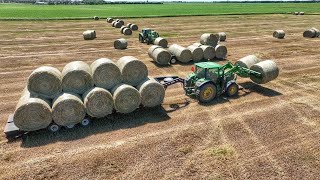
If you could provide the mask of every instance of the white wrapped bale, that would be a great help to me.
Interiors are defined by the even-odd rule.
[[[299,12],[294,12],[294,15],[299,15]]]
[[[132,23],[128,23],[127,26],[127,28],[131,28]]]
[[[96,38],[96,34],[94,30],[88,30],[83,32],[83,36],[84,40],[94,40],[92,39]]]
[[[257,63],[260,62],[259,58],[254,55],[249,55],[247,56],[246,56],[242,58],[237,61],[236,61],[235,65],[238,65],[245,68],[250,69],[251,67],[252,66]]]
[[[93,80],[95,86],[100,87],[107,89],[111,89],[118,84],[120,84],[122,80],[121,73],[119,68],[112,60],[105,58],[101,58],[96,60],[90,66],[91,68]]]
[[[120,21],[116,21],[119,22],[121,25],[122,27],[124,25],[124,21],[122,20],[118,20]]]
[[[114,27],[116,26],[114,25],[118,22],[116,21],[112,21],[111,26]]]
[[[120,31],[123,35],[123,31],[126,27],[126,26],[122,26],[120,29]]]
[[[81,99],[82,98],[75,94],[66,93],[63,93],[56,97],[53,102],[52,109],[52,117],[54,122],[59,125],[64,126],[74,125],[81,122],[84,118],[86,114],[85,108]]]
[[[124,56],[117,61],[117,64],[120,69],[123,81],[123,83],[128,84],[134,86],[138,85],[138,84],[148,76],[148,71],[147,67],[143,62],[132,56]]]
[[[32,94],[38,95],[43,97],[52,99],[56,96],[60,94],[62,90],[62,76],[61,72],[57,69],[53,67],[47,66],[43,66],[34,70],[30,75],[28,79],[27,85],[28,91]]]
[[[207,33],[203,34],[202,34],[200,38],[200,43],[203,45],[209,45],[215,47],[218,43],[219,39],[219,35],[215,34]]]
[[[92,117],[101,118],[106,116],[112,113],[113,109],[113,99],[112,95],[109,91],[102,88],[97,87],[93,87],[95,88],[90,89],[82,95],[84,106],[88,115]]]
[[[152,78],[147,78],[137,86],[137,88],[139,91],[141,98],[141,104],[146,107],[154,107],[159,105],[163,102],[165,94],[165,90],[163,86],[158,82]]]
[[[191,45],[187,47],[191,52],[192,54],[192,59],[194,62],[198,62],[202,60],[203,58],[204,57],[202,48],[198,46],[194,45]]]
[[[123,34],[126,35],[132,35],[132,30],[129,28],[124,28],[123,30]]]
[[[273,32],[273,36],[274,38],[283,39],[285,36],[285,32],[282,30],[277,30]]]
[[[215,49],[213,46],[206,45],[202,45],[199,47],[201,47],[203,51],[204,59],[210,60],[215,58],[216,54]]]
[[[98,20],[101,19],[97,16],[94,16],[93,18],[94,20]]]
[[[171,59],[171,55],[169,51],[163,48],[157,48],[152,52],[151,57],[152,59],[160,65],[168,65]]]
[[[122,24],[119,22],[115,22],[114,25],[115,28],[121,28],[123,24]]]
[[[168,43],[166,39],[161,37],[159,37],[155,39],[154,42],[155,45],[158,45],[164,48],[166,48],[168,45]]]
[[[90,66],[86,63],[82,61],[74,61],[69,63],[63,68],[62,75],[62,88],[64,92],[69,92],[78,94],[82,94],[92,87],[93,87],[93,82],[91,70]]]
[[[189,62],[192,58],[192,54],[190,50],[186,48],[176,44],[174,44],[169,47],[169,52],[175,56],[176,56],[177,60],[178,60],[183,63],[185,63]]]
[[[118,39],[114,41],[114,48],[117,49],[126,49],[128,45],[128,43],[126,39],[122,38],[120,39]]]
[[[138,90],[131,86],[126,84],[121,84],[113,88],[111,92],[112,92],[114,105],[115,110],[120,113],[128,113],[132,112],[140,106],[141,100],[140,94]]]
[[[132,24],[130,27],[133,31],[137,31],[138,30],[138,26],[136,24]]]
[[[219,37],[219,41],[225,41],[226,39],[226,33],[224,32],[220,32],[218,33]]]
[[[279,74],[279,69],[274,61],[270,60],[265,60],[253,65],[250,69],[254,71],[258,72],[262,74],[262,77],[260,78],[258,78],[252,75],[250,75],[250,79],[254,82],[258,84],[263,84],[268,82],[277,78]]]
[[[107,22],[110,23],[112,23],[114,21],[113,18],[109,17],[108,19],[107,17]]]
[[[215,54],[216,58],[221,59],[225,59],[227,55],[227,47],[223,45],[217,45],[215,48]]]
[[[51,124],[52,120],[52,119],[50,103],[48,100],[38,97],[31,96],[28,90],[25,88],[23,91],[21,98],[19,100],[14,113],[13,119],[14,123],[20,130],[29,131],[33,131],[45,128]]]

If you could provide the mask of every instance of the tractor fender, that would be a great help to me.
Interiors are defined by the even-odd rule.
[[[235,80],[232,80],[228,81],[225,87],[226,89],[232,84],[237,82]]]
[[[196,89],[197,89],[204,85],[205,84],[209,83],[215,85],[215,86],[217,85],[213,82],[209,80],[205,80],[203,81],[197,81],[195,85]]]

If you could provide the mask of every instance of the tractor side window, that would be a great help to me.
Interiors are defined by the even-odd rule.
[[[196,70],[195,74],[196,72],[198,78],[199,76],[201,78],[205,76],[205,69],[200,67],[197,67]]]
[[[212,79],[215,83],[217,81],[218,77],[218,73],[217,69],[208,69],[207,72],[206,76],[208,79]]]

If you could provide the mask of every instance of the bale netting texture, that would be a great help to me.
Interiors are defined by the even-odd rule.
[[[285,36],[285,32],[282,30],[277,30],[273,32],[273,37],[280,39],[283,39]]]
[[[27,87],[31,94],[35,94],[43,97],[52,99],[56,96],[60,94],[62,90],[62,76],[61,72],[57,69],[53,67],[47,66],[43,66],[36,69],[32,72],[28,78]]]
[[[219,41],[225,41],[226,39],[226,33],[224,32],[220,32],[218,33],[219,37]]]
[[[192,54],[190,50],[186,48],[176,44],[174,44],[169,47],[169,52],[174,55],[176,56],[177,60],[178,60],[183,63],[185,63],[189,62],[192,58]]]
[[[250,79],[254,82],[259,84],[263,84],[268,82],[277,78],[279,73],[279,69],[274,61],[270,60],[265,60],[253,65],[250,69],[254,71],[256,71],[262,74],[262,77],[260,78],[258,78],[252,75],[250,75]]]
[[[216,56],[215,48],[213,46],[205,45],[201,45],[200,47],[202,48],[204,56],[204,59],[210,60],[215,58],[214,57]]]
[[[123,30],[123,34],[126,35],[132,35],[132,30],[129,28],[124,28]]]
[[[112,23],[114,21],[113,18],[109,18],[111,17],[107,18],[107,22],[110,23]]]
[[[114,41],[114,48],[117,49],[126,49],[128,45],[128,43],[126,39],[122,38],[120,39],[118,39]]]
[[[69,92],[73,93],[82,94],[92,87],[93,87],[93,82],[91,70],[90,66],[86,63],[82,61],[74,61],[69,63],[63,68],[62,75],[62,88],[64,92]]]
[[[81,122],[84,118],[86,114],[85,108],[81,99],[78,95],[69,93],[63,93],[56,97],[53,102],[52,111],[52,117],[54,122],[59,125],[63,126],[74,125]]]
[[[171,55],[169,51],[165,49],[161,48],[157,48],[152,52],[151,56],[154,61],[158,63],[156,64],[163,65],[168,65],[171,59]]]
[[[92,117],[101,118],[106,116],[112,113],[113,111],[113,99],[112,95],[109,91],[102,88],[97,87],[93,87],[95,88],[90,89],[82,95],[83,99],[84,106],[88,115]]]
[[[219,39],[219,35],[215,34],[207,33],[203,34],[202,34],[200,38],[200,43],[203,45],[208,45],[213,46],[215,47],[218,43]]]
[[[164,48],[167,48],[168,44],[167,40],[165,38],[159,37],[155,39],[154,42],[155,45],[158,45]]]
[[[237,61],[236,61],[235,65],[240,65],[238,66],[243,67],[249,69],[252,67],[250,66],[252,66],[260,61],[255,55],[249,55],[247,56],[246,56],[242,58]]]
[[[95,37],[95,33],[93,31],[89,30],[83,32],[83,36],[84,40],[93,40]]]
[[[194,62],[198,62],[202,60],[204,56],[203,55],[203,51],[201,47],[195,45],[191,45],[186,48],[189,49],[191,51],[192,55],[192,59]]]
[[[101,58],[96,60],[90,66],[91,68],[93,80],[95,86],[100,87],[107,89],[111,89],[118,84],[120,84],[122,81],[121,73],[119,68],[112,60],[105,58]]]
[[[303,37],[309,38],[313,38],[316,37],[316,31],[313,29],[309,29],[305,31],[304,30]]]
[[[165,96],[165,90],[163,86],[158,82],[152,78],[146,78],[143,82],[138,85],[137,88],[139,91],[141,98],[141,104],[146,107],[154,107],[159,105],[162,104],[163,101]]]
[[[33,131],[45,128],[50,125],[52,121],[52,117],[50,104],[48,100],[37,97],[32,96],[27,89],[26,87],[23,91],[21,98],[19,100],[14,113],[13,120],[15,125],[20,129],[26,131]]]
[[[137,31],[138,30],[138,26],[136,24],[132,24],[130,27],[133,31]]]
[[[128,84],[134,86],[138,85],[138,84],[148,76],[148,71],[147,67],[143,62],[132,56],[124,56],[117,61],[117,64],[120,69],[122,76],[123,83]]]
[[[129,85],[125,84],[120,84],[112,89],[113,98],[114,106],[115,110],[120,113],[128,113],[132,112],[136,109],[138,108],[141,103],[141,99],[139,91],[133,87]]]
[[[227,55],[227,47],[223,45],[217,45],[215,48],[215,54],[216,58],[221,59],[225,59]]]

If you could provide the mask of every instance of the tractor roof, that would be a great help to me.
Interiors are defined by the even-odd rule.
[[[141,30],[151,30],[151,28],[144,28]]]
[[[199,63],[195,63],[195,65],[200,67],[203,68],[219,68],[222,66],[218,64],[213,62],[201,62]]]

